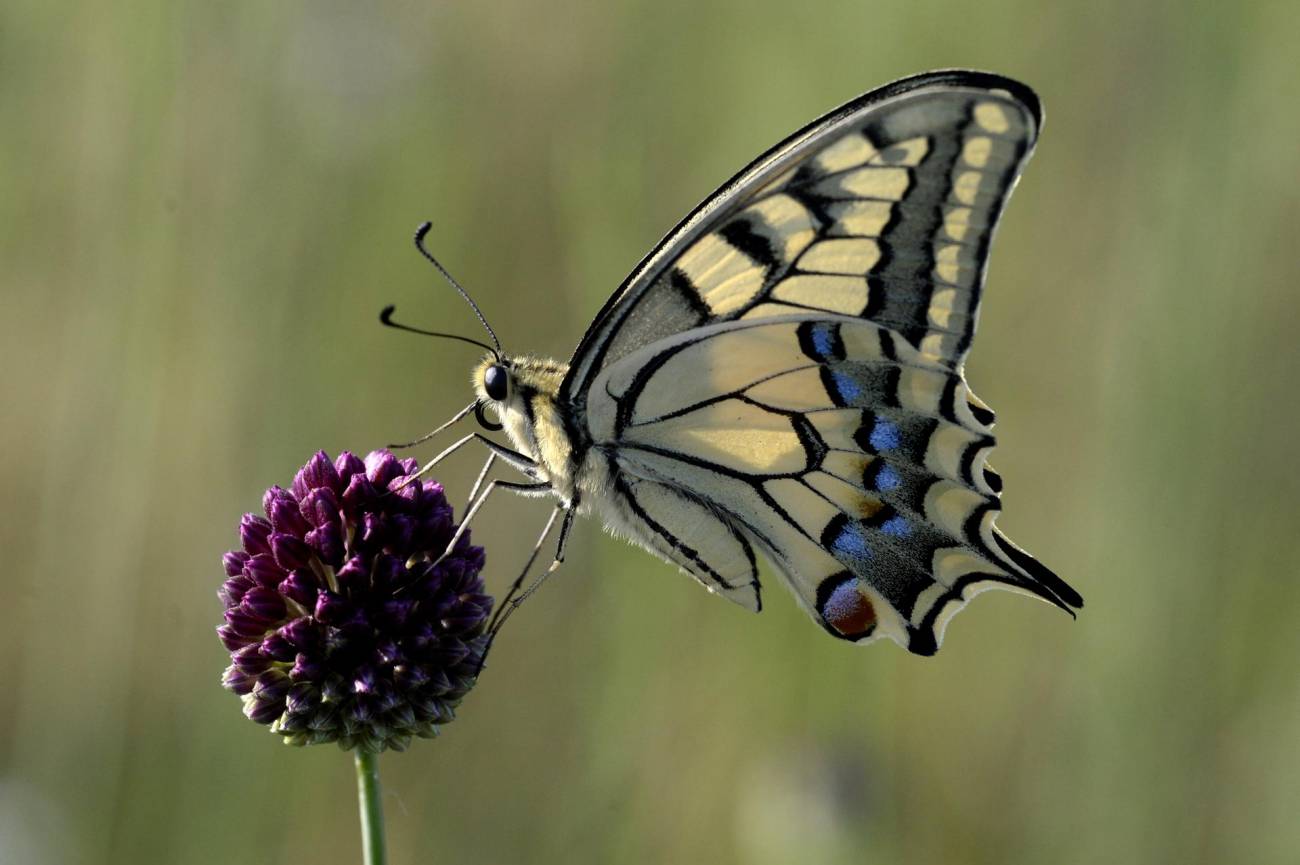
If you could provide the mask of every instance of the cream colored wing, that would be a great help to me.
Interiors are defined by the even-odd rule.
[[[686,330],[723,321],[814,311],[864,318],[891,329],[899,339],[939,363],[959,370],[975,327],[989,244],[1004,204],[1036,140],[1042,112],[1035,94],[1021,83],[988,73],[953,71],[918,75],[865,95],[818,120],[762,156],[706,200],[651,252],[606,304],[576,350],[560,394],[579,414],[599,372],[644,345]]]
[[[708,497],[699,495],[683,487],[660,483],[646,476],[615,471],[600,513],[607,526],[616,533],[639,544],[658,557],[681,568],[712,593],[718,594],[754,612],[761,611],[761,587],[753,548],[736,522]]]
[[[947,621],[973,594],[997,586],[1035,595],[1068,610],[1083,603],[1073,589],[1010,542],[995,528],[1000,482],[985,464],[993,444],[989,415],[950,366],[887,328],[858,318],[808,314],[718,324],[678,334],[632,352],[600,374],[590,392],[587,415],[591,452],[608,460],[612,476],[635,500],[659,502],[652,521],[679,534],[693,533],[686,546],[694,553],[713,545],[700,559],[712,573],[741,582],[752,572],[751,543],[769,556],[806,610],[831,634],[859,642],[886,635],[920,655],[936,651]]]
[[[604,306],[575,353],[558,395],[573,445],[572,465],[603,471],[612,500],[607,515],[653,550],[744,603],[754,546],[769,554],[808,611],[834,635],[862,642],[885,634],[920,654],[935,652],[948,618],[983,587],[1000,586],[1040,596],[1067,609],[1083,603],[1075,591],[996,530],[1001,480],[987,465],[993,413],[969,392],[961,372],[978,314],[988,250],[1001,210],[1034,146],[1042,116],[1038,99],[1024,84],[985,72],[947,71],[915,76],[862,96],[811,124],[759,158],[701,204],[648,255]],[[642,498],[658,501],[660,518],[640,519],[634,506]]]

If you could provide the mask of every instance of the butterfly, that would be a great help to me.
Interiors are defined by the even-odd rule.
[[[949,619],[980,591],[997,587],[1035,596],[1074,614],[1082,596],[997,529],[1002,481],[988,463],[995,414],[967,387],[963,366],[975,329],[990,243],[1002,208],[1034,146],[1043,116],[1036,94],[1018,81],[980,71],[939,71],[909,77],[860,96],[808,125],[766,152],[702,202],[647,255],[600,310],[568,363],[505,353],[477,305],[423,246],[424,225],[416,244],[463,295],[487,330],[493,345],[462,337],[490,352],[472,372],[475,400],[436,433],[473,411],[487,431],[504,430],[511,447],[471,432],[429,464],[474,439],[489,449],[464,525],[494,488],[557,500],[533,558],[562,513],[557,566],[574,514],[592,514],[611,530],[695,578],[710,591],[755,612],[762,608],[761,553],[812,619],[832,636],[860,644],[886,637],[920,656],[936,652]],[[527,480],[483,482],[495,458],[515,467]]]

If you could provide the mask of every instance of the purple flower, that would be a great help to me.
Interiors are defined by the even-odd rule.
[[[487,646],[486,624],[493,603],[480,576],[485,554],[464,535],[450,554],[438,562],[457,528],[441,485],[416,479],[417,463],[380,450],[361,460],[346,451],[333,462],[320,451],[298,472],[289,490],[273,486],[263,497],[264,517],[246,513],[239,526],[240,548],[222,557],[227,578],[219,593],[226,621],[216,632],[232,657],[221,682],[243,699],[245,716],[269,727],[291,745],[337,742],[343,749],[404,750],[414,736],[433,737],[473,685]]]

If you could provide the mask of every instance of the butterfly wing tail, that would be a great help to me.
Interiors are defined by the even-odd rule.
[[[1013,542],[998,529],[994,527],[992,535],[996,549],[988,550],[994,557],[1007,568],[1008,572],[1020,578],[1022,586],[1034,594],[1059,607],[1073,617],[1076,609],[1082,609],[1084,602],[1082,596],[1059,576]]]

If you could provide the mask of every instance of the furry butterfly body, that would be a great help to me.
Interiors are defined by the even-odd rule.
[[[568,364],[493,352],[472,373],[478,406],[494,409],[513,448],[482,438],[497,455],[526,474],[530,482],[508,485],[520,493],[555,496],[567,519],[583,512],[696,578],[703,586],[752,610],[761,609],[760,557],[767,559],[811,617],[833,636],[859,643],[887,636],[919,655],[936,652],[947,622],[976,592],[997,587],[1036,596],[1069,611],[1083,604],[1077,592],[998,531],[1001,479],[988,465],[994,415],[967,387],[962,366],[974,332],[988,249],[999,214],[1036,140],[1042,114],[1033,92],[1020,83],[984,72],[927,73],[874,90],[821,118],[766,153],[702,203],[647,256],[600,311]]]

